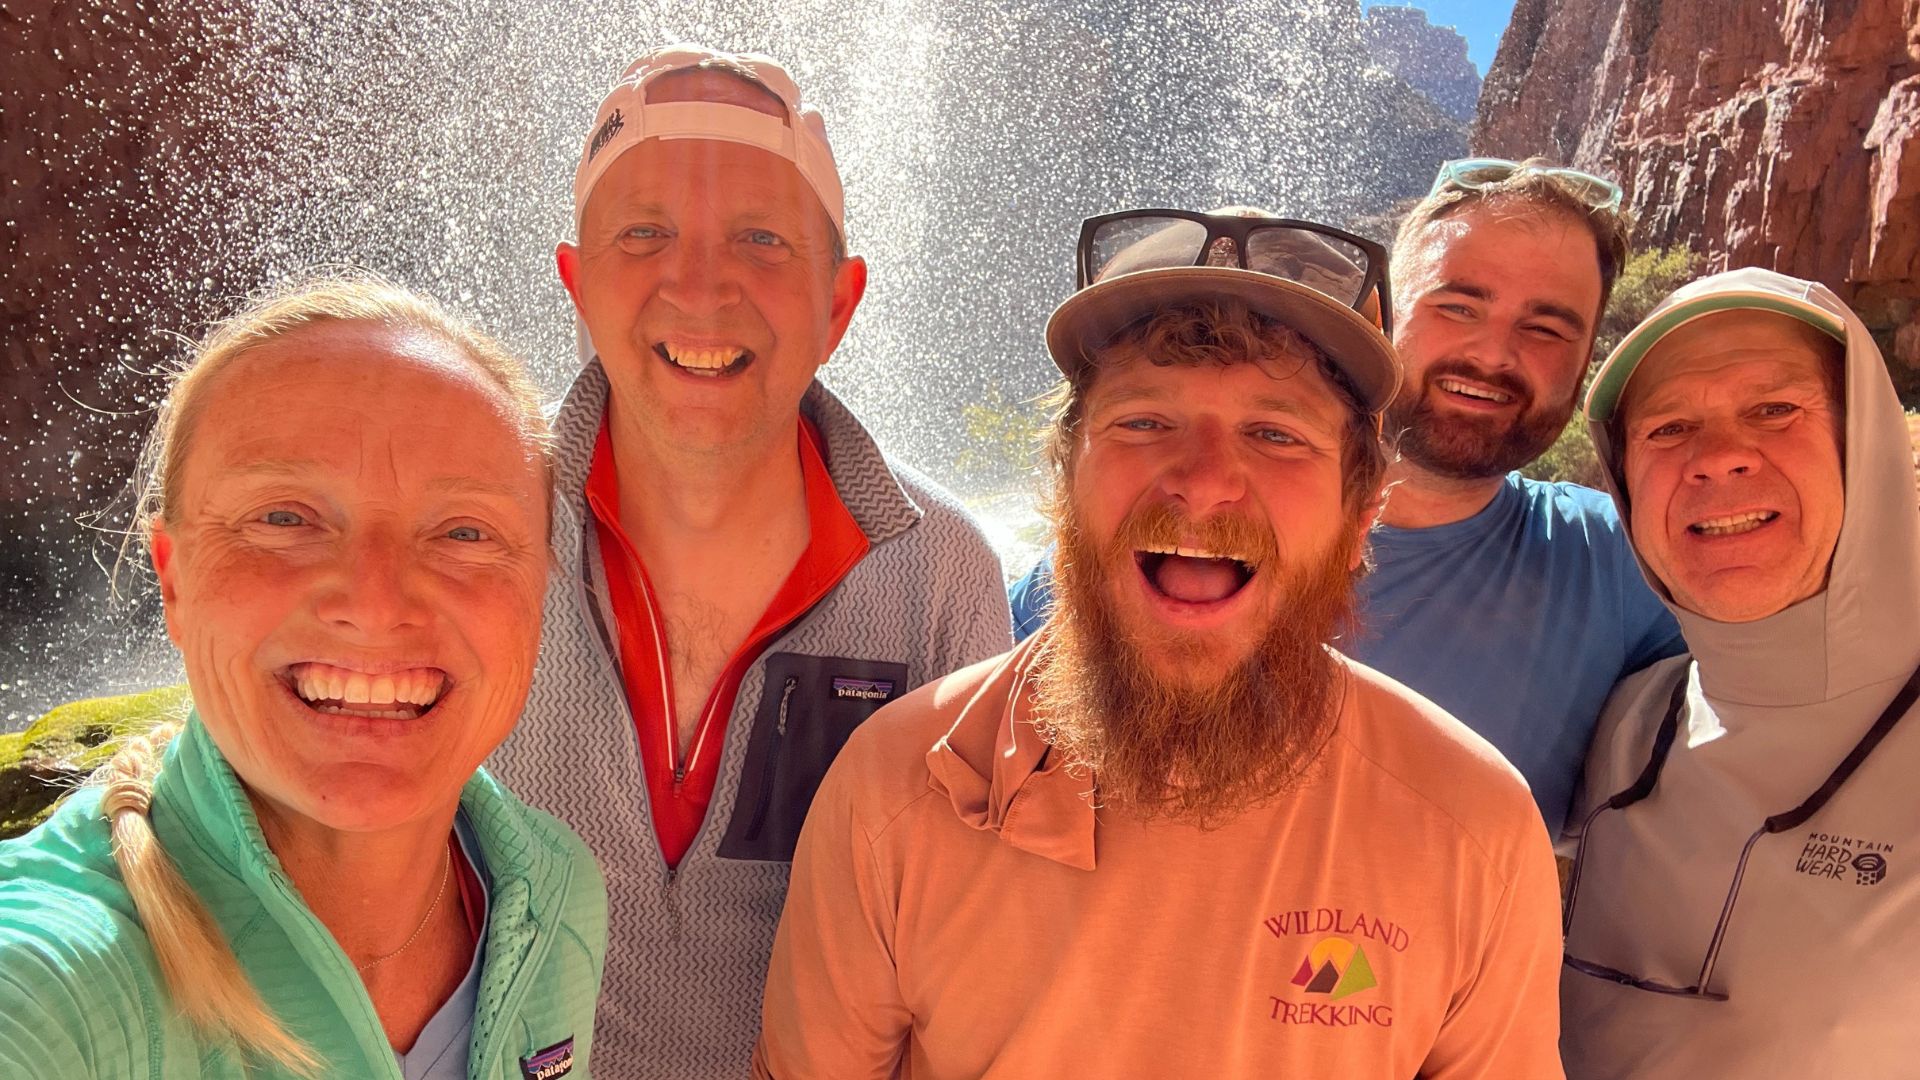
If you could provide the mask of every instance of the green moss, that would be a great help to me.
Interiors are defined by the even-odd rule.
[[[0,735],[0,838],[20,835],[46,819],[67,792],[108,759],[118,739],[144,731],[161,721],[182,716],[189,703],[185,686],[173,686],[137,694],[84,700],[56,707],[20,733]]]

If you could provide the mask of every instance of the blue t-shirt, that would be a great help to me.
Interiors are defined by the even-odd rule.
[[[1418,530],[1377,526],[1370,535],[1374,569],[1357,587],[1361,631],[1342,651],[1431,699],[1491,742],[1526,777],[1552,836],[1562,829],[1597,717],[1610,690],[1622,676],[1685,649],[1676,620],[1645,584],[1610,496],[1575,484],[1538,482],[1513,473],[1485,509],[1463,521]],[[1025,638],[1044,622],[1051,599],[1051,557],[1047,557],[1009,589],[1017,637]]]

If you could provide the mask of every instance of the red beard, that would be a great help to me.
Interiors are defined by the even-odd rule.
[[[1091,768],[1101,804],[1210,826],[1295,787],[1318,757],[1335,723],[1344,687],[1344,667],[1327,644],[1352,623],[1352,559],[1359,529],[1342,531],[1353,539],[1282,565],[1271,529],[1243,517],[1220,517],[1191,524],[1159,506],[1130,514],[1103,548],[1091,543],[1071,505],[1063,505],[1057,527],[1056,600],[1036,670],[1036,726],[1071,766]],[[1133,552],[1153,544],[1178,542],[1183,535],[1210,549],[1253,554],[1258,574],[1284,574],[1250,652],[1218,677],[1178,677],[1220,665],[1220,646],[1203,634],[1177,634],[1158,627],[1126,627],[1112,600],[1118,575],[1136,573]]]

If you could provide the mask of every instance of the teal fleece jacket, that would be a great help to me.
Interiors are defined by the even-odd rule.
[[[106,1080],[283,1077],[282,1069],[244,1060],[232,1043],[207,1042],[173,1010],[147,935],[116,866],[97,788],[78,790],[47,822],[21,838],[0,843],[0,1076]],[[238,779],[195,717],[166,750],[155,783],[151,814],[156,835],[224,931],[248,976],[278,1020],[319,1055],[323,1077],[400,1078],[396,1060],[354,966],[300,896],[267,845]],[[460,799],[485,855],[491,888],[485,952],[472,1031],[470,1078],[587,1077],[593,1016],[605,960],[606,906],[603,880],[585,844],[556,820],[522,804],[482,770],[467,783]]]

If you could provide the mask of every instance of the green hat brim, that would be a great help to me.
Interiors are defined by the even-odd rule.
[[[1732,310],[1762,310],[1791,316],[1828,334],[1844,344],[1847,339],[1845,324],[1833,313],[1814,304],[1771,292],[1742,290],[1735,292],[1714,293],[1677,304],[1636,327],[1612,352],[1602,366],[1591,387],[1586,404],[1586,415],[1592,421],[1605,424],[1612,419],[1626,386],[1642,359],[1660,340],[1682,326],[1705,315]]]

